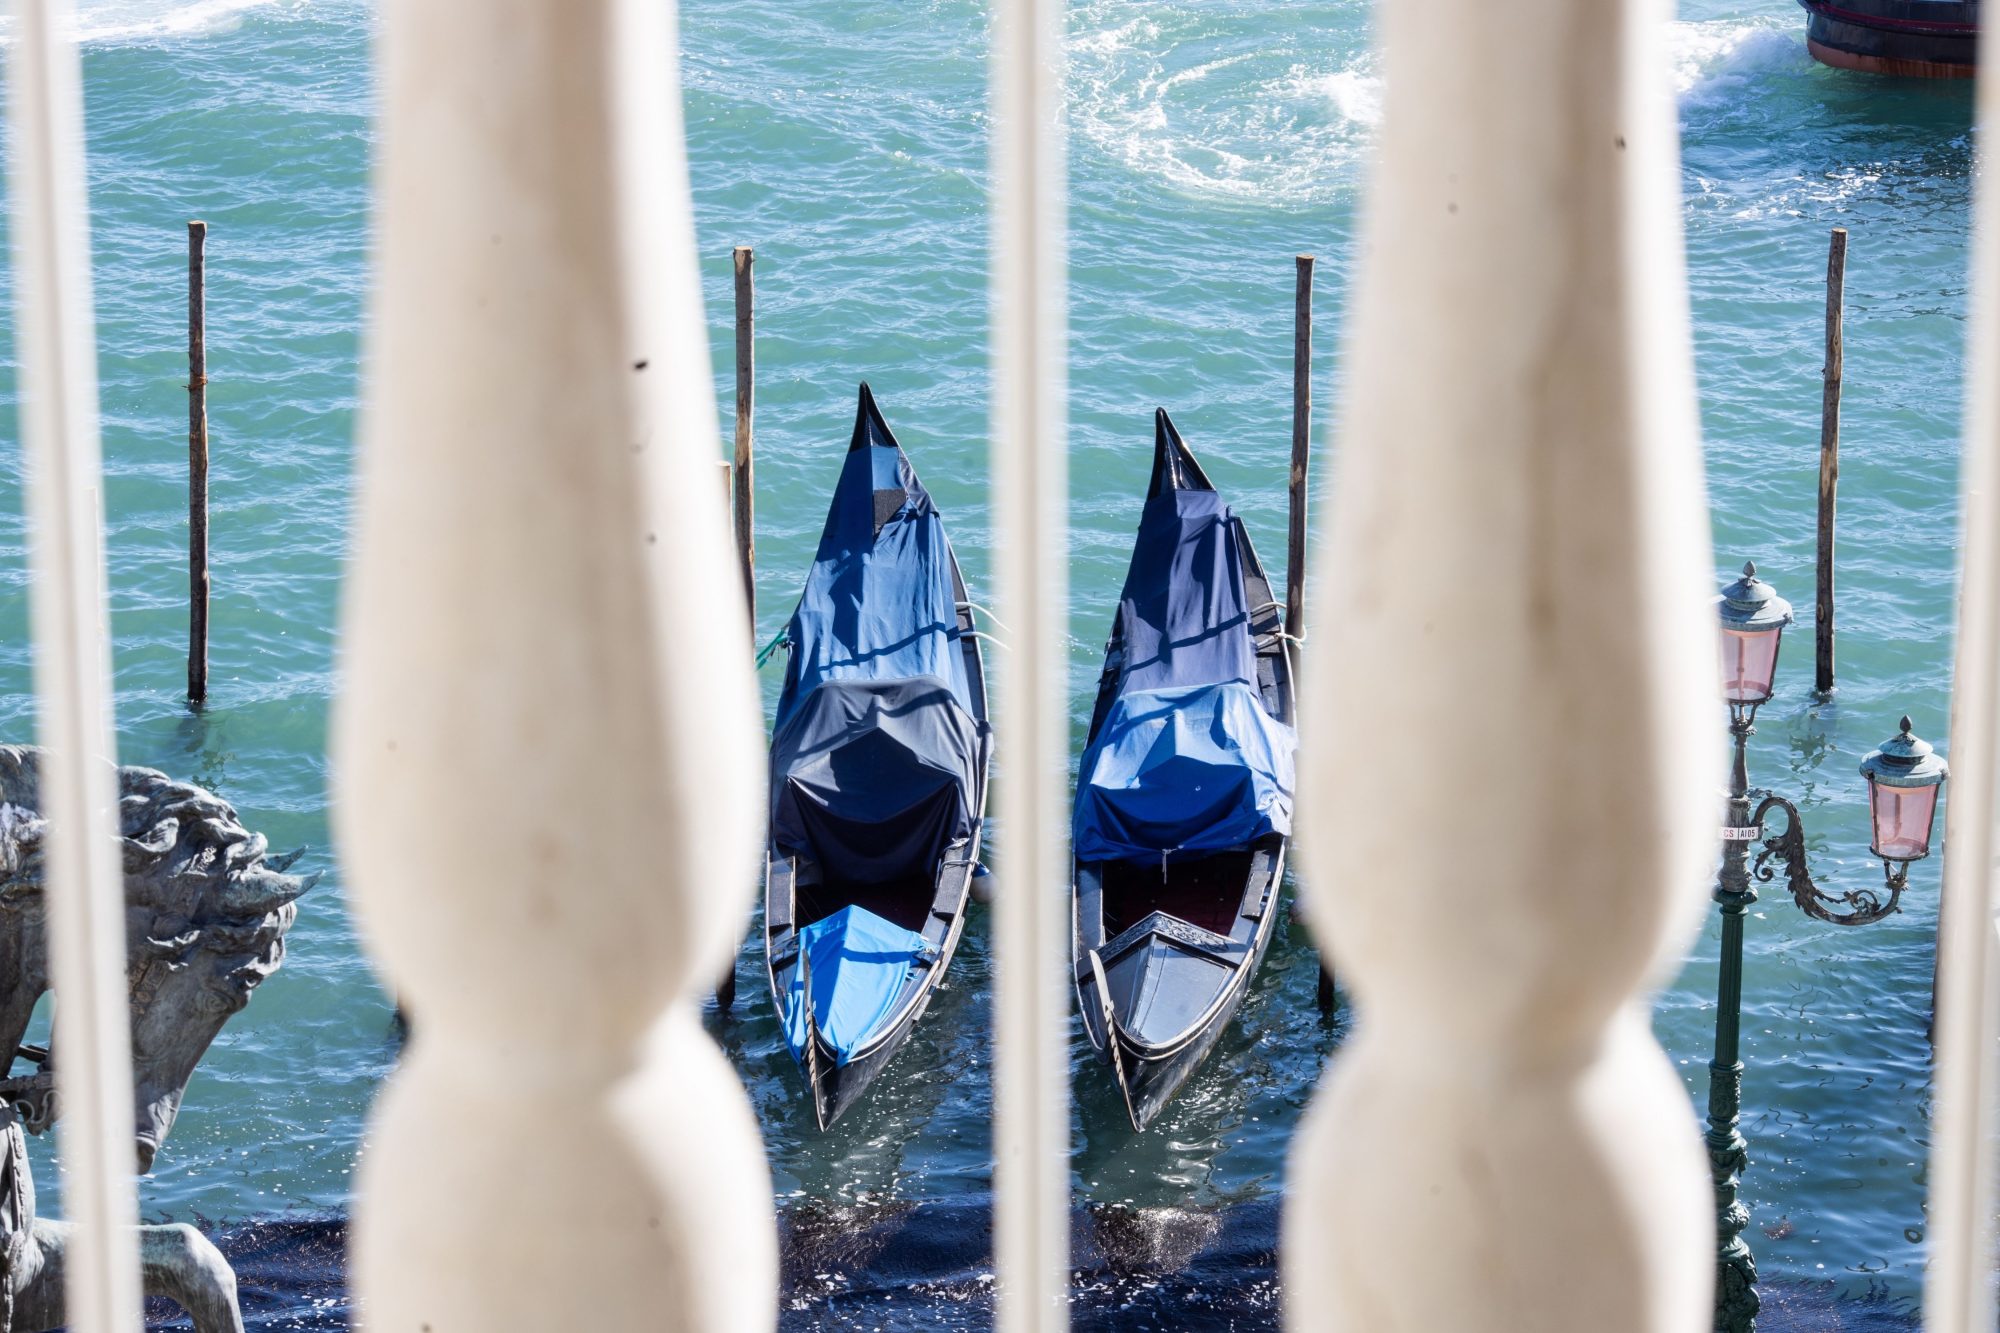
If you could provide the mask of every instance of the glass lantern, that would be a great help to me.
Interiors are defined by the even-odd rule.
[[[1934,753],[1932,745],[1913,735],[1911,718],[1901,718],[1900,733],[1866,756],[1859,770],[1869,783],[1872,832],[1871,850],[1886,863],[1906,863],[1928,857],[1939,791],[1948,776],[1948,764]]]
[[[1792,607],[1769,584],[1758,578],[1754,564],[1746,562],[1742,577],[1722,590],[1717,602],[1721,634],[1721,678],[1724,699],[1738,717],[1753,715],[1756,707],[1771,698],[1782,631],[1793,619]]]

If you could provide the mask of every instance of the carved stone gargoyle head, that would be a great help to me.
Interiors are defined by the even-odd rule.
[[[232,806],[207,791],[146,768],[121,768],[119,786],[138,1165],[145,1172],[171,1128],[192,1072],[228,1018],[247,1004],[252,991],[283,963],[285,934],[296,917],[295,901],[320,879],[285,874],[300,853],[268,859],[266,840],[243,827]],[[0,745],[0,969],[0,1051],[11,1057],[24,1034],[36,1000],[49,986],[42,881],[45,823],[39,813],[36,749]]]

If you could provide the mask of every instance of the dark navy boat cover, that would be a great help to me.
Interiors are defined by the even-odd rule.
[[[1182,445],[1161,412],[1154,492],[1148,497],[1121,601],[1123,657],[1114,700],[1082,762],[1073,825],[1074,853],[1079,860],[1156,860],[1164,853],[1217,851],[1242,846],[1265,834],[1289,833],[1296,741],[1293,730],[1266,713],[1256,687],[1256,653],[1247,605],[1241,528],[1228,507],[1196,472],[1190,477],[1174,464]]]
[[[772,843],[817,862],[829,883],[876,884],[914,876],[932,880],[943,846],[970,833],[975,813],[971,802],[980,747],[960,645],[951,552],[939,515],[863,384],[855,430],[806,587],[788,629],[791,653],[772,740]]]

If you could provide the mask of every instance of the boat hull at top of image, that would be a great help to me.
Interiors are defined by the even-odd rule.
[[[1976,73],[1980,0],[1799,0],[1808,15],[1807,42],[1812,56],[1830,66],[1873,73],[1924,78],[1970,78]]]

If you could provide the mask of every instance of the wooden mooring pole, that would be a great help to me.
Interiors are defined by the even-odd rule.
[[[751,635],[751,652],[757,651],[754,521],[754,316],[753,247],[739,246],[733,248],[735,331],[735,417],[733,462],[725,459],[721,464],[725,493],[728,497]],[[733,1004],[736,988],[734,956],[714,992],[719,1010],[728,1010]]]
[[[1312,398],[1311,389],[1312,305],[1315,256],[1301,253],[1295,257],[1295,298],[1293,416],[1288,498],[1289,522],[1284,630],[1295,659],[1306,632],[1304,623]],[[1331,1013],[1338,1003],[1333,968],[1322,946],[1317,986],[1317,1003],[1322,1012]]]
[[[190,705],[199,708],[205,701],[208,672],[208,620],[210,585],[208,541],[208,490],[209,448],[206,406],[205,313],[205,240],[207,223],[195,220],[188,222],[189,488],[189,566],[190,628],[187,696]]]
[[[754,319],[753,248],[739,245],[733,252],[735,306],[735,350],[734,529],[754,647],[757,636],[756,625],[754,514]]]
[[[726,1011],[732,1007],[736,991],[736,978],[735,971],[737,956],[732,954],[716,986],[714,993],[718,1009]],[[732,499],[740,506],[734,468],[729,459],[718,459],[717,464],[723,495],[725,514],[733,511]],[[738,546],[740,551],[742,545],[739,528]]]
[[[1843,370],[1844,274],[1848,233],[1843,227],[1832,229],[1828,254],[1817,536],[1817,568],[1815,614],[1816,644],[1815,691],[1824,697],[1833,691],[1835,680],[1835,585],[1834,564],[1836,497],[1839,468],[1839,425]]]
[[[1307,253],[1296,256],[1293,417],[1289,485],[1289,521],[1285,631],[1296,644],[1304,635],[1304,594],[1306,563],[1308,482],[1311,412],[1311,387],[1312,297],[1315,257]]]

